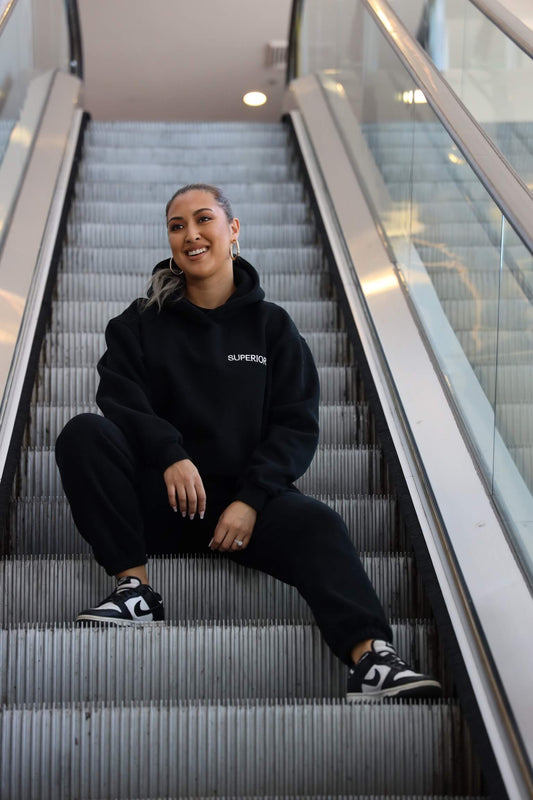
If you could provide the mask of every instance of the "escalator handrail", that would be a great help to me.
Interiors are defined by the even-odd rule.
[[[18,0],[9,0],[6,5],[4,9],[0,18],[0,37],[2,33],[6,26],[9,18]]]
[[[84,76],[84,66],[80,19],[77,0],[64,0],[68,31],[70,55],[70,72],[82,80]]]
[[[304,6],[304,0],[293,0],[290,20],[288,41],[289,45],[286,78],[286,85],[288,86],[292,80],[298,77],[299,45],[300,37],[300,27]]]
[[[525,53],[531,58],[533,58],[533,31],[497,0],[468,0]]]

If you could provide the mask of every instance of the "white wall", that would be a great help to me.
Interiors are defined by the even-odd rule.
[[[85,106],[96,119],[175,120],[243,120],[266,121],[279,119],[284,88],[284,71],[264,68],[265,44],[271,39],[287,39],[292,0],[155,0],[79,0],[85,63]],[[269,96],[269,102],[263,108],[251,109],[244,106],[241,99],[244,92],[259,88]]]

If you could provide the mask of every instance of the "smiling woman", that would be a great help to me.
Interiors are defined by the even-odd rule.
[[[234,289],[232,263],[235,258],[234,247],[239,254],[238,237],[240,229],[239,219],[234,218],[230,202],[218,187],[196,182],[180,188],[166,204],[167,233],[172,254],[171,259],[156,266],[148,290],[150,297],[147,305],[156,304],[159,308],[172,297],[176,302],[185,295],[190,301],[205,308],[215,307],[228,299]]]
[[[311,351],[284,308],[265,300],[256,269],[233,251],[241,228],[219,188],[195,183],[176,192],[167,206],[167,230],[172,256],[154,267],[150,298],[139,299],[109,322],[106,331],[107,349],[98,364],[100,382],[96,398],[104,417],[86,413],[71,420],[58,438],[56,453],[64,488],[79,530],[92,547],[97,561],[118,580],[116,590],[99,605],[82,611],[76,620],[120,625],[160,621],[164,619],[163,599],[149,586],[146,555],[214,551],[294,585],[308,602],[325,640],[338,657],[351,666],[348,697],[400,695],[433,696],[441,691],[437,681],[408,669],[390,645],[392,632],[375,592],[367,577],[342,519],[329,506],[301,493],[293,483],[310,467],[318,442],[319,381]]]

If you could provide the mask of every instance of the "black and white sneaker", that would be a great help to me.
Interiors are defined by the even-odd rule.
[[[365,653],[359,661],[349,671],[347,694],[347,700],[393,697],[435,698],[441,696],[441,686],[439,682],[426,675],[413,671],[398,655],[392,645],[382,640],[374,640],[372,644],[372,651]]]
[[[139,578],[132,576],[126,576],[118,580],[116,589],[103,601],[98,606],[82,611],[75,620],[79,623],[92,622],[109,623],[117,625],[128,625],[142,623],[158,622],[164,620],[164,609],[161,596],[153,591],[151,587],[141,583]]]

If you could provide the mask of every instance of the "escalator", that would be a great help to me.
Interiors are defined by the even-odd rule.
[[[410,476],[404,477],[404,456],[394,454],[386,424],[393,402],[384,403],[365,343],[364,319],[354,319],[317,187],[330,177],[313,168],[297,113],[277,124],[88,122],[80,139],[80,160],[68,193],[49,316],[40,347],[9,501],[0,580],[4,599],[0,627],[0,796],[6,800],[206,798],[357,798],[361,800],[514,797],[474,690],[476,679],[460,661],[461,638],[440,595],[432,545],[425,540]],[[287,308],[313,352],[321,380],[321,436],[317,456],[297,486],[339,511],[390,619],[398,652],[417,669],[435,675],[443,685],[443,698],[436,701],[397,700],[345,702],[346,668],[330,654],[305,603],[292,588],[212,554],[152,558],[148,564],[153,587],[163,595],[168,623],[119,629],[77,628],[72,622],[79,610],[107,595],[113,583],[96,564],[73,524],[55,465],[53,446],[60,429],[76,413],[95,411],[96,363],[104,348],[104,325],[144,291],[153,265],[168,255],[163,207],[178,186],[195,181],[221,185],[241,222],[241,252],[258,270],[267,298]],[[464,178],[437,121],[417,126],[418,157],[428,168],[407,172],[421,210],[416,248],[470,366],[488,396],[494,390],[493,337],[482,315],[505,319],[497,347],[512,361],[532,307],[521,242],[509,261],[513,280],[504,282],[503,305],[489,306],[502,285],[501,272],[485,268],[497,241],[497,223],[476,183]],[[402,203],[413,126],[363,124],[361,131],[388,198]],[[528,484],[529,409],[526,385],[519,404],[514,393],[497,410],[510,452]],[[480,268],[465,275],[449,265],[477,260]],[[325,204],[334,205],[333,188]],[[442,243],[454,240],[453,252]]]

